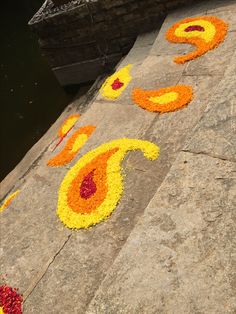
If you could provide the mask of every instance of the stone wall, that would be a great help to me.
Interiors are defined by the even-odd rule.
[[[47,0],[37,14],[33,17],[29,23],[33,30],[39,36],[39,44],[50,65],[53,69],[64,68],[73,64],[83,63],[83,65],[92,60],[98,60],[94,63],[99,63],[101,70],[105,69],[107,65],[112,66],[124,55],[130,50],[138,34],[152,29],[158,27],[163,17],[169,10],[182,4],[192,2],[188,0],[92,0],[78,0],[72,1],[59,7],[55,7],[51,0]]]

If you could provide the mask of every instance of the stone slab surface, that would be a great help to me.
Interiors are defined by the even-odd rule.
[[[151,162],[147,160],[139,153],[131,153],[124,163],[125,181],[125,193],[119,205],[112,216],[106,223],[102,223],[90,230],[74,233],[66,245],[57,257],[35,289],[33,294],[25,301],[25,313],[39,313],[45,310],[55,313],[62,311],[70,313],[83,313],[109,268],[128,237],[131,231],[168,172],[178,153],[183,147],[185,141],[194,127],[200,119],[206,106],[205,101],[218,79],[212,80],[208,78],[190,77],[183,77],[184,82],[187,81],[196,88],[195,100],[187,108],[173,113],[158,115],[143,110],[135,106],[122,105],[117,103],[94,103],[78,122],[77,126],[94,124],[98,127],[90,140],[82,150],[81,154],[111,139],[126,136],[147,139],[158,144],[161,150],[161,154],[158,160]],[[42,166],[38,171],[40,175],[50,181],[53,172],[56,178],[60,177],[59,170],[49,170]],[[73,296],[65,291],[70,291],[71,287],[77,291]],[[50,153],[46,153],[45,158],[49,158]],[[64,296],[63,301],[60,300],[62,293]],[[43,292],[47,289],[47,295]],[[59,284],[63,282],[63,287]]]
[[[208,8],[207,13],[209,15],[215,15],[220,18],[227,22],[229,25],[229,31],[235,31],[236,29],[235,21],[236,5],[234,0],[230,1],[232,2],[225,1],[225,6],[220,7]]]
[[[163,175],[168,172],[178,153],[184,146],[192,134],[192,131],[201,119],[207,106],[209,99],[213,93],[221,77],[213,77],[215,78],[204,76],[205,77],[195,76],[182,76],[180,80],[180,84],[187,84],[193,87],[194,91],[194,98],[187,108],[174,112],[160,115],[157,114],[155,119],[148,129],[145,135],[145,138],[159,145],[161,152],[158,162],[159,164],[154,162],[147,166],[145,165],[145,161],[141,163],[133,155],[132,159],[132,163],[135,164],[135,167],[155,174],[157,182],[153,183],[157,188],[156,183],[161,184]]]
[[[225,41],[216,48],[210,51],[209,51],[200,58],[198,58],[191,62],[188,62],[184,72],[184,74],[189,75],[218,75],[224,72],[230,60],[234,53],[235,49],[236,36],[236,32],[228,32],[227,37],[226,35]],[[236,26],[236,13],[234,23]]]
[[[119,66],[120,67],[126,66],[126,65],[131,63],[137,67],[142,64],[142,63],[146,58],[149,54],[151,48],[158,35],[159,31],[158,27],[156,30],[148,33],[140,34],[137,39],[134,45],[130,51],[125,58],[124,58]]]
[[[68,239],[70,231],[64,228],[57,218],[55,213],[56,209],[57,199],[56,187],[52,185],[52,182],[34,172],[33,177],[29,178],[24,186],[21,187],[21,192],[7,209],[1,213],[1,226],[0,235],[1,233],[0,264],[1,274],[7,274],[6,280],[8,285],[15,287],[19,287],[20,291],[25,297],[32,291],[34,287],[41,278],[54,257]],[[58,177],[57,187],[60,182]]]
[[[203,153],[224,159],[236,160],[236,88],[235,90],[236,82],[236,52],[231,60],[230,64],[228,67],[223,80],[222,80],[214,93],[206,112],[203,118],[197,127],[193,135],[186,145],[185,150],[197,153]]]
[[[235,255],[235,222],[236,190],[235,163],[220,160],[203,155],[198,155],[182,152],[178,157],[171,170],[145,211],[145,213],[139,221],[96,294],[88,309],[86,314],[153,313],[187,314],[198,313],[210,314],[235,313],[236,308]]]

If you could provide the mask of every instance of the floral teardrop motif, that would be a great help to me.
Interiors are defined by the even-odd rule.
[[[224,41],[228,29],[228,25],[222,20],[214,16],[204,16],[198,17],[184,19],[180,21],[175,24],[167,31],[166,36],[167,40],[171,42],[178,43],[188,43],[196,46],[196,50],[187,54],[182,56],[176,57],[174,61],[177,63],[183,63],[201,56],[210,50],[215,48],[222,42]]]
[[[75,166],[70,169],[63,181],[59,190],[58,206],[57,213],[60,219],[67,227],[79,229],[89,227],[100,222],[110,216],[121,198],[123,191],[123,180],[121,172],[121,163],[127,152],[134,150],[141,150],[146,158],[153,160],[157,158],[159,154],[159,150],[158,146],[150,142],[141,140],[123,138],[102,145],[89,152],[79,159]]]
[[[143,109],[154,112],[159,112],[163,113],[177,110],[186,106],[190,103],[193,97],[193,92],[192,87],[185,85],[178,85],[172,86],[166,88],[162,88],[157,90],[152,90],[134,89],[132,93],[132,98],[135,104],[139,105]]]
[[[122,93],[127,87],[130,82],[132,78],[130,74],[130,70],[132,66],[131,64],[128,65],[122,68],[106,79],[100,90],[101,95],[105,98],[111,100],[116,100]]]

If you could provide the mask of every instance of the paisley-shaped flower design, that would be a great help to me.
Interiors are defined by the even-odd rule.
[[[191,101],[193,97],[193,92],[192,87],[184,85],[178,85],[172,86],[166,88],[162,88],[157,90],[152,90],[134,89],[132,93],[132,98],[135,103],[144,109],[155,112],[159,112],[163,113],[177,110],[183,107],[188,105]]]
[[[22,305],[23,299],[21,295],[17,292],[17,289],[4,285],[5,286],[0,286],[0,313],[7,314],[21,314],[22,312]]]
[[[125,138],[112,141],[102,145],[84,155],[69,171],[63,181],[59,190],[58,206],[57,213],[62,222],[69,228],[86,228],[98,223],[108,217],[112,213],[120,199],[123,191],[123,180],[121,170],[121,163],[127,152],[134,150],[141,150],[146,158],[153,160],[157,158],[159,154],[159,149],[157,145],[147,141]]]
[[[201,17],[188,18],[180,21],[175,24],[167,31],[166,36],[167,40],[171,42],[178,43],[188,43],[196,46],[196,50],[187,54],[183,56],[176,57],[175,60],[176,63],[183,63],[203,55],[210,50],[218,46],[225,38],[228,29],[228,25],[222,20],[216,17],[212,16],[203,16]]]
[[[100,90],[101,95],[105,98],[110,100],[114,100],[118,98],[127,87],[130,82],[132,78],[130,74],[130,70],[132,66],[131,64],[128,65],[122,68],[106,79]]]
[[[95,126],[85,126],[74,132],[74,134],[70,137],[65,146],[58,154],[48,161],[47,165],[50,166],[62,166],[67,164],[73,160],[73,159],[84,145],[87,141],[95,129]]]
[[[0,212],[1,212],[7,208],[12,202],[20,192],[20,190],[18,190],[8,196],[4,201],[0,208]]]

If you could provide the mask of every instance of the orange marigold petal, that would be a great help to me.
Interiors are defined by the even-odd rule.
[[[8,207],[20,192],[20,190],[18,190],[8,196],[4,201],[0,208],[0,212],[1,212]]]
[[[177,63],[183,63],[201,56],[210,50],[215,48],[224,40],[228,30],[228,25],[222,20],[214,16],[203,16],[201,17],[187,18],[180,21],[176,23],[167,31],[166,36],[167,40],[171,42],[178,43],[188,43],[196,46],[196,50],[187,54],[183,56],[176,57],[174,61]]]
[[[90,213],[100,206],[105,199],[107,193],[106,176],[107,161],[113,154],[119,150],[119,148],[115,148],[103,153],[98,156],[84,167],[80,172],[78,176],[72,181],[70,188],[68,192],[68,204],[72,210],[76,212],[85,214],[86,213]],[[95,185],[95,192],[91,194],[88,198],[81,196],[81,187],[83,180],[85,176],[93,172],[93,181]]]
[[[192,87],[185,85],[178,85],[172,86],[166,88],[162,88],[157,90],[152,90],[134,89],[132,93],[132,98],[134,103],[138,105],[144,109],[153,112],[159,112],[163,113],[177,110],[186,106],[190,103],[193,97],[193,92]]]

